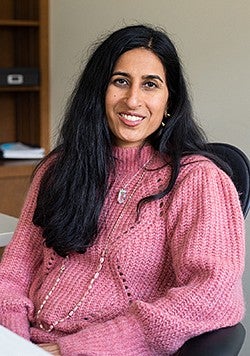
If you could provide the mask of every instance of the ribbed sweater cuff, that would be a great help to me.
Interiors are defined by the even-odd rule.
[[[0,319],[0,324],[15,333],[24,338],[30,340],[29,325],[27,317],[27,316],[22,313],[14,312],[10,312],[6,313],[2,313]]]
[[[57,341],[59,345],[61,354],[62,356],[77,355],[81,352],[81,354],[110,356],[137,355],[154,355],[150,351],[145,341],[145,338],[135,318],[132,316],[130,317],[119,317],[113,320],[100,324],[95,324],[75,334],[61,338]]]

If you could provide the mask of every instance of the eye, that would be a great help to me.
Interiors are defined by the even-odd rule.
[[[117,78],[113,80],[112,83],[116,85],[116,86],[123,87],[127,85],[128,83],[128,81],[124,78]]]
[[[148,81],[144,83],[144,86],[148,89],[158,88],[158,86],[155,82],[151,81]]]

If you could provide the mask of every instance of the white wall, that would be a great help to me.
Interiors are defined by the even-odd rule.
[[[51,16],[51,97],[52,136],[56,133],[59,120],[62,114],[65,103],[84,60],[88,47],[99,36],[124,25],[139,23],[150,23],[162,26],[166,29],[176,44],[183,61],[191,87],[196,115],[212,141],[225,141],[236,145],[244,150],[250,157],[250,107],[249,103],[250,89],[250,0],[244,0],[137,0],[50,0]],[[247,240],[247,258],[244,284],[247,307],[245,325],[250,331],[250,244]],[[247,356],[250,343],[250,337],[245,343],[240,355]],[[248,217],[247,225],[249,236],[250,228],[250,220]]]

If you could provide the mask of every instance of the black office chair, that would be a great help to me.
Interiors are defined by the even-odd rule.
[[[179,356],[237,356],[239,353],[244,341],[246,332],[244,327],[240,322],[237,325],[216,330],[198,336],[188,340],[176,354]],[[239,149],[229,144],[221,143],[210,143],[207,150],[217,156],[228,164],[232,171],[232,179],[238,191],[244,216],[246,219],[250,206],[250,162],[244,153]]]

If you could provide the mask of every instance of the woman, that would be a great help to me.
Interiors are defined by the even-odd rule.
[[[115,32],[102,42],[89,59],[70,101],[57,148],[38,167],[25,203],[14,238],[6,250],[1,266],[0,279],[2,294],[0,298],[0,323],[56,355],[163,355],[175,353],[187,339],[210,330],[236,324],[242,319],[244,310],[241,281],[244,263],[244,224],[237,192],[229,177],[207,157],[205,140],[194,121],[180,62],[174,46],[164,32],[140,25],[126,27]]]

